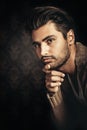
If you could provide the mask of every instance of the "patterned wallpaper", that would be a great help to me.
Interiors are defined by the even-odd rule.
[[[19,94],[23,94],[23,96],[29,94],[29,81],[31,78],[31,72],[33,75],[35,71],[36,75],[35,73],[36,76],[32,78],[37,82],[38,79],[40,78],[38,73],[37,70],[41,70],[38,68],[40,67],[39,62],[35,54],[34,53],[33,48],[31,44],[31,40],[29,34],[25,31],[24,24],[17,16],[12,16],[7,22],[7,24],[1,24],[0,37],[0,91],[0,95],[5,96],[10,93],[11,94],[10,90],[11,91],[15,91],[21,93]]]

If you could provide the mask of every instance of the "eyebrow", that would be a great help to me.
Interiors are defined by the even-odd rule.
[[[50,35],[48,36],[41,40],[44,41],[54,36],[55,35]]]
[[[55,35],[51,35],[47,36],[43,39],[41,40],[44,41],[54,36]],[[41,43],[37,41],[34,41],[32,44],[32,45]]]

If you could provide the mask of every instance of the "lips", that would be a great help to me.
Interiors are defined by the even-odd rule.
[[[42,60],[45,64],[46,63],[52,62],[52,57],[43,57]]]

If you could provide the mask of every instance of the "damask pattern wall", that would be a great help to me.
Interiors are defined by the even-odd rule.
[[[1,127],[0,128],[3,126],[7,129],[10,122],[11,129],[13,129],[15,123],[13,122],[17,121],[19,122],[22,115],[20,113],[26,112],[28,114],[24,109],[28,105],[32,106],[30,101],[32,97],[32,101],[33,99],[32,95],[31,97],[32,90],[36,90],[30,85],[31,80],[31,76],[34,83],[34,85],[35,83],[38,90],[39,88],[37,81],[41,80],[40,73],[37,72],[41,72],[40,65],[40,64],[33,50],[33,49],[30,36],[28,32],[26,32],[24,22],[22,22],[18,14],[18,16],[13,15],[8,19],[6,19],[6,24],[1,23],[0,26],[0,114],[1,124],[0,122]],[[27,108],[28,110],[27,111],[29,112],[28,106]],[[33,97],[36,98],[38,97]]]

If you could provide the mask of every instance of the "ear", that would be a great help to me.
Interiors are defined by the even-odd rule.
[[[70,29],[67,34],[67,39],[69,47],[70,46],[75,43],[75,35],[73,30],[71,29]]]

